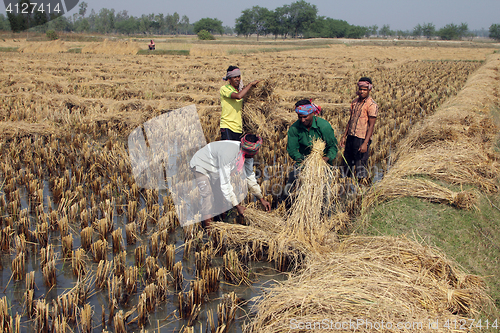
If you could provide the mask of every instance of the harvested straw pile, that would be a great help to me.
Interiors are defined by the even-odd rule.
[[[303,163],[301,171],[298,178],[299,182],[296,197],[292,204],[291,211],[286,222],[286,226],[282,232],[282,237],[289,237],[295,239],[311,249],[319,250],[318,246],[322,246],[330,235],[330,230],[335,229],[334,220],[330,218],[330,214],[335,210],[336,195],[330,191],[336,180],[335,172],[323,159],[323,152],[325,148],[325,142],[318,140],[313,143],[312,151]]]
[[[498,70],[500,59],[496,56],[490,56],[487,61],[468,81],[465,87],[458,95],[447,102],[434,114],[419,125],[412,128],[408,135],[398,146],[395,163],[383,180],[373,187],[371,192],[363,199],[363,207],[366,208],[377,202],[401,196],[414,196],[427,199],[431,201],[448,203],[459,208],[474,208],[475,196],[470,192],[453,192],[430,181],[412,180],[407,177],[421,175],[459,185],[472,185],[488,193],[497,192],[500,170],[500,154],[494,150],[498,128],[493,124],[490,112],[498,104],[495,93],[500,88]]]
[[[121,55],[135,55],[141,48],[134,42],[114,41],[110,41],[106,39],[101,43],[93,43],[86,46],[82,49],[82,53],[98,54]]]
[[[350,237],[338,244],[328,256],[311,256],[303,272],[269,291],[257,305],[257,314],[252,323],[246,328],[245,332],[289,332],[292,328],[313,329],[317,331],[326,331],[343,328],[334,324],[352,321],[359,332],[391,331],[408,332],[419,328],[425,330],[429,329],[429,320],[438,321],[442,324],[447,320],[456,320],[477,314],[486,305],[492,304],[484,289],[484,285],[479,277],[463,273],[440,253],[433,249],[405,238],[381,237]],[[397,323],[403,323],[402,329],[397,327]],[[409,323],[410,327],[404,327],[405,323]],[[383,321],[384,327],[380,326]]]
[[[249,92],[245,100],[244,110],[242,114],[244,126],[246,127],[246,132],[257,133],[265,138],[269,139],[276,135],[277,131],[284,130],[296,120],[296,115],[284,109],[279,105],[281,98],[275,91],[278,84],[277,78],[267,78],[261,82]]]
[[[474,185],[483,190],[490,193],[498,191],[498,183],[497,179],[500,168],[497,159],[487,154],[476,145],[471,145],[465,148],[452,142],[435,143],[431,151],[424,149],[420,149],[413,151],[407,157],[399,159],[397,172],[401,172],[401,176],[428,175],[434,179],[442,180],[455,185],[464,185],[469,184]],[[436,161],[436,156],[441,157]]]
[[[266,213],[250,208],[244,212],[249,226],[231,225],[223,223],[213,223],[211,226],[217,236],[218,243],[231,248],[239,248],[245,256],[257,258],[267,256],[267,260],[277,262],[280,269],[286,268],[283,259],[296,268],[304,256],[310,253],[326,253],[331,243],[336,241],[335,231],[339,229],[344,221],[340,214],[334,214],[337,202],[337,196],[331,191],[331,187],[337,179],[333,169],[322,160],[325,144],[322,140],[314,142],[312,152],[303,163],[303,167],[298,179],[299,183],[298,190],[289,214],[285,217],[275,213]]]
[[[293,246],[293,242],[289,242],[285,239],[279,239],[280,234],[285,226],[284,221],[282,217],[273,213],[266,213],[250,207],[245,210],[245,218],[249,224],[248,226],[223,223],[219,222],[210,224],[215,235],[217,244],[226,248],[239,250],[243,257],[249,259],[275,261],[279,264],[285,257],[292,265],[297,266],[307,250],[303,247]],[[288,268],[278,265],[284,269]]]
[[[56,41],[31,43],[26,46],[22,47],[19,51],[23,53],[64,53],[68,51],[69,47],[63,41],[59,40],[54,40]]]
[[[10,122],[0,122],[0,139],[7,139],[15,137],[30,137],[34,135],[39,135],[48,137],[53,134],[57,136],[61,134],[62,131],[60,129],[48,122],[36,123],[31,123],[23,121],[16,121]]]
[[[363,199],[363,207],[365,208],[370,206],[377,202],[381,202],[400,197],[407,197],[411,196],[427,200],[431,202],[448,204],[463,209],[469,209],[475,207],[476,196],[473,192],[469,191],[454,192],[429,180],[419,179],[405,179],[394,177],[390,177],[382,183],[376,184],[368,195]]]

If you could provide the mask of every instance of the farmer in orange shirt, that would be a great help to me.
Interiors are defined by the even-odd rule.
[[[369,183],[367,165],[371,140],[378,112],[378,107],[374,100],[370,97],[370,93],[373,87],[371,79],[367,77],[362,77],[357,84],[357,93],[358,97],[351,102],[349,122],[340,142],[340,147],[345,147],[342,166],[343,176],[350,177],[356,176],[361,181]]]

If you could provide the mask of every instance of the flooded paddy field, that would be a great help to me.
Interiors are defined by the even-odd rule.
[[[264,144],[256,163],[262,190],[280,214],[279,202],[286,179],[286,169],[292,166],[285,151],[287,127],[296,119],[291,107],[297,99],[310,98],[323,107],[323,117],[331,123],[337,136],[344,130],[357,79],[362,76],[371,76],[375,86],[373,95],[383,116],[377,123],[370,165],[378,170],[372,174],[380,179],[391,165],[391,154],[413,126],[432,114],[447,98],[456,95],[492,49],[478,48],[387,47],[333,45],[327,48],[268,53],[204,56],[148,56],[87,54],[8,53],[1,59],[0,108],[0,232],[2,305],[10,317],[2,325],[25,332],[35,329],[42,332],[91,331],[131,332],[148,331],[174,332],[181,331],[239,332],[250,319],[255,296],[263,295],[263,288],[287,279],[287,272],[293,268],[292,259],[274,260],[264,240],[233,249],[220,232],[209,234],[198,225],[180,228],[171,198],[166,191],[146,190],[138,187],[132,173],[128,155],[127,138],[130,132],[146,121],[175,109],[195,103],[207,143],[217,139],[220,113],[218,92],[225,69],[233,63],[241,68],[244,82],[262,78],[267,85],[260,86],[246,103],[245,130],[263,135]],[[339,209],[348,216],[357,212],[360,198],[344,201]]]

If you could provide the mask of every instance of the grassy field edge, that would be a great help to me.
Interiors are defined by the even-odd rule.
[[[447,205],[432,203],[421,199],[410,197],[398,198],[372,207],[368,213],[359,219],[357,233],[377,236],[386,235],[394,236],[405,235],[416,240],[441,249],[449,258],[454,260],[469,273],[482,276],[489,288],[489,293],[497,307],[500,307],[500,261],[500,227],[498,223],[500,219],[500,196],[480,194],[476,210],[462,210]]]

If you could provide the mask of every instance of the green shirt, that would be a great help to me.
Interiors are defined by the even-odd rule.
[[[329,158],[328,163],[332,165],[337,153],[337,141],[334,134],[334,131],[329,122],[321,118],[314,116],[312,124],[309,130],[298,120],[293,124],[291,126],[288,131],[288,136],[287,151],[291,158],[298,163],[300,163],[310,154],[313,142],[316,139],[322,139],[326,144],[324,152],[324,155]]]

